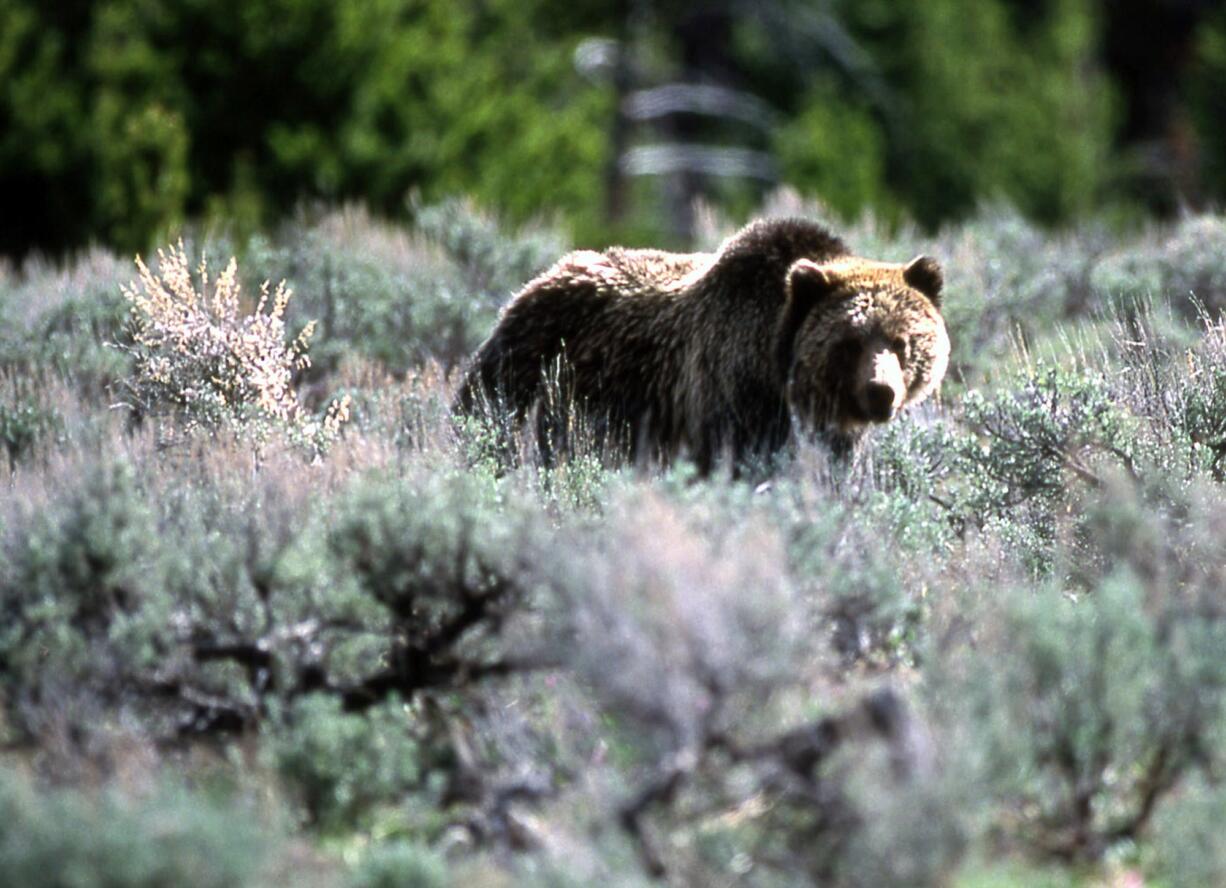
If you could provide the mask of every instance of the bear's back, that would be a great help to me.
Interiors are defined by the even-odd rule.
[[[726,240],[715,253],[677,253],[654,249],[609,248],[602,252],[580,251],[569,255],[526,289],[532,290],[543,284],[550,289],[572,287],[577,291],[591,287],[591,291],[605,297],[636,299],[643,296],[728,291],[753,299],[765,295],[777,298],[782,294],[783,279],[790,264],[801,257],[817,260],[848,254],[844,243],[822,226],[804,219],[770,219],[757,221]],[[769,294],[759,292],[764,285]]]
[[[603,254],[604,258],[625,280],[627,292],[647,293],[654,292],[674,292],[684,288],[688,282],[710,265],[714,257],[706,253],[675,253],[652,249],[611,248]]]

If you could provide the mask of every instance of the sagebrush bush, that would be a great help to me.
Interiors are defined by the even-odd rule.
[[[102,713],[124,711],[132,695],[134,678],[155,658],[166,610],[158,607],[154,521],[135,480],[132,466],[119,461],[95,465],[63,491],[61,500],[28,504],[5,515],[4,563],[0,570],[0,602],[5,621],[0,633],[0,685],[8,712],[7,725],[23,741],[61,735],[85,737],[79,729],[91,723],[103,728]]]
[[[25,888],[85,888],[96,885],[108,888],[163,888],[168,885],[189,885],[204,888],[237,888],[261,885],[261,868],[269,846],[259,813],[248,806],[216,804],[201,796],[168,790],[149,798],[125,798],[114,792],[100,797],[69,791],[40,793],[9,769],[0,770],[0,815],[5,825],[0,834],[0,882]]]
[[[313,358],[317,370],[331,370],[359,355],[379,362],[395,375],[404,374],[432,359],[448,370],[464,362],[493,326],[499,308],[518,288],[564,253],[567,243],[558,233],[535,226],[509,230],[467,200],[416,207],[417,225],[413,232],[377,220],[355,207],[313,218],[304,216],[271,238],[257,236],[247,246],[245,263],[264,279],[286,279],[296,293],[290,317],[319,320],[320,340],[314,345]]]
[[[1022,386],[987,397],[972,391],[962,400],[963,420],[970,433],[961,437],[955,452],[964,472],[954,496],[967,519],[983,526],[992,522],[1029,552],[1032,569],[1044,572],[1056,528],[1057,513],[1071,486],[1098,486],[1103,463],[1134,469],[1134,430],[1131,418],[1112,398],[1104,375],[1091,370],[1038,365],[1022,381]]]
[[[298,399],[293,386],[295,372],[309,367],[308,346],[315,325],[311,321],[289,341],[284,316],[291,294],[283,282],[274,290],[265,282],[257,305],[249,313],[244,308],[236,261],[232,260],[211,285],[207,263],[202,259],[194,276],[182,241],[176,247],[159,251],[156,275],[138,256],[139,281],[122,289],[132,309],[134,377],[129,386],[137,414],[155,414],[168,410],[184,420],[188,429],[231,426],[248,432],[263,442],[273,430],[281,430],[317,451],[326,448],[336,437],[349,409],[347,400],[334,401],[320,421],[309,416]]]
[[[1141,298],[1169,300],[1178,312],[1189,320],[1196,320],[1203,310],[1216,319],[1226,308],[1226,222],[1219,216],[1204,215],[1184,217],[1171,232],[1154,233],[1140,246],[1133,244],[1106,257],[1094,267],[1091,276],[1092,287],[1101,299],[1127,305]]]
[[[557,231],[541,227],[525,227],[519,234],[507,235],[493,216],[465,200],[452,200],[441,203],[417,208],[417,225],[424,235],[438,243],[457,266],[471,295],[492,304],[487,307],[494,308],[516,289],[559,257],[568,245]]]
[[[1159,481],[1140,486],[1125,474],[1081,499],[1055,579],[1037,586],[975,591],[974,644],[957,644],[942,654],[934,685],[949,726],[960,725],[969,741],[963,748],[967,766],[979,761],[989,794],[998,803],[998,828],[1011,839],[1061,859],[1099,860],[1116,844],[1142,838],[1163,798],[1197,769],[1215,767],[1226,697],[1226,673],[1218,652],[1226,641],[1226,610],[1220,601],[1223,555],[1217,492],[1198,484],[1186,489]]]
[[[879,434],[862,462],[868,490],[858,507],[872,514],[899,554],[910,553],[916,559],[930,558],[936,553],[946,552],[974,521],[957,494],[957,483],[960,479],[960,448],[964,446],[964,431],[957,427],[953,418],[930,407],[922,414],[902,417]]]
[[[0,368],[10,374],[34,375],[52,373],[69,381],[75,389],[93,400],[106,398],[131,371],[130,358],[111,344],[122,340],[128,307],[119,289],[129,276],[129,266],[117,257],[93,250],[61,269],[31,259],[19,272],[0,281]]]
[[[786,880],[790,872],[826,884],[936,885],[959,855],[961,826],[921,799],[936,789],[921,733],[905,700],[888,691],[820,713],[796,702],[809,689],[823,684],[835,664],[863,655],[860,646],[884,642],[854,638],[860,624],[885,626],[893,619],[876,598],[896,595],[857,542],[837,530],[838,512],[825,521],[798,505],[787,488],[776,494],[782,502],[752,506],[749,489],[733,487],[708,491],[682,488],[678,501],[658,494],[614,499],[595,537],[577,539],[547,575],[562,593],[573,628],[574,668],[596,694],[626,758],[642,764],[642,774],[615,806],[648,871],[702,884],[757,868]],[[841,744],[882,749],[859,770],[862,787],[852,786],[850,763],[862,761]],[[894,844],[914,828],[914,846],[902,852]],[[750,515],[739,524],[726,522],[732,507]],[[908,821],[903,810],[929,812]],[[868,859],[875,853],[877,864],[869,878]],[[898,815],[883,827],[887,810]]]
[[[1218,826],[1226,814],[1226,798],[1220,785],[1198,779],[1191,782],[1160,809],[1155,818],[1153,842],[1153,857],[1158,876],[1173,888],[1192,888],[1226,883],[1226,850],[1221,842]]]
[[[532,612],[525,562],[533,548],[540,512],[529,506],[514,507],[502,500],[506,492],[484,479],[453,476],[369,479],[321,501],[299,486],[305,466],[279,474],[270,463],[255,486],[202,479],[168,490],[158,476],[139,477],[132,464],[117,461],[85,474],[76,488],[58,487],[3,515],[5,558],[0,574],[0,599],[6,620],[0,635],[0,683],[13,739],[34,743],[49,733],[66,732],[88,747],[92,736],[109,729],[100,712],[122,713],[127,729],[156,741],[259,729],[277,712],[292,723],[295,702],[314,693],[339,702],[348,712],[361,712],[395,696],[456,687],[529,669],[545,657],[524,622]],[[308,805],[319,821],[336,822],[324,801]],[[359,730],[366,724],[359,717],[347,730],[338,715],[336,731]]]
[[[444,888],[450,883],[445,862],[438,854],[426,847],[401,841],[395,841],[372,847],[359,864],[351,883],[352,888]]]
[[[257,236],[246,245],[245,267],[260,279],[287,279],[296,294],[288,314],[300,323],[317,319],[320,336],[313,349],[313,376],[335,371],[342,362],[360,356],[378,361],[394,373],[406,373],[434,354],[452,363],[461,359],[472,338],[463,327],[467,302],[454,288],[455,274],[442,251],[416,235],[375,220],[353,207],[318,219],[301,218],[271,237]]]
[[[0,378],[0,447],[10,466],[22,460],[32,453],[36,447],[62,429],[64,420],[60,413],[45,395],[53,387],[35,377],[13,376]]]
[[[367,692],[373,700],[397,686],[407,691],[437,683],[472,680],[483,674],[514,670],[519,651],[508,645],[504,630],[530,605],[532,591],[526,567],[536,552],[537,512],[531,505],[502,499],[509,494],[480,477],[444,473],[432,478],[395,480],[373,478],[358,486],[340,507],[326,540],[334,564],[381,608],[381,629],[390,645],[382,670],[353,691],[355,706]]]
[[[791,665],[804,628],[803,613],[794,603],[795,592],[782,566],[785,560],[781,542],[763,523],[731,529],[716,544],[686,525],[687,514],[651,496],[616,503],[598,536],[565,544],[552,565],[541,566],[568,601],[576,639],[576,666],[619,712],[637,719],[646,731],[659,732],[661,742],[681,752],[704,742],[707,732],[728,730],[750,700],[762,705],[776,683],[791,679]]]
[[[1185,352],[1184,371],[1178,376],[1172,400],[1175,406],[1174,426],[1187,437],[1196,451],[1203,455],[1203,462],[1218,480],[1226,479],[1226,321],[1220,321],[1215,324],[1207,324],[1202,341],[1196,347]]]
[[[1100,249],[1100,235],[1089,227],[1078,232],[1078,237],[1055,238],[1043,232],[1014,211],[996,207],[971,223],[947,233],[930,248],[933,255],[941,256],[948,271],[943,305],[953,345],[950,379],[975,381],[991,375],[1001,363],[1007,363],[1016,335],[1038,335],[1064,318],[1093,308],[1088,295],[1090,269]]]
[[[394,699],[363,714],[345,714],[340,700],[323,694],[302,697],[282,712],[270,742],[271,758],[294,796],[299,799],[309,824],[326,831],[341,832],[364,820],[377,804],[392,805],[414,788],[424,789],[424,766],[420,740],[414,736],[414,720],[418,717],[411,708]]]

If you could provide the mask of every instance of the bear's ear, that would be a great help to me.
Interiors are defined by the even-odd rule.
[[[786,282],[786,301],[776,329],[776,354],[779,372],[784,383],[788,381],[794,356],[794,341],[803,323],[815,306],[839,289],[843,281],[836,269],[805,259],[795,261],[788,271]]]
[[[836,290],[841,282],[836,272],[828,266],[824,266],[807,259],[802,259],[794,263],[789,270],[787,278],[787,289],[790,301],[796,306],[810,307],[822,298]]]
[[[943,273],[938,263],[928,256],[920,255],[907,264],[903,270],[903,279],[911,287],[924,294],[936,306],[940,305],[943,283]]]

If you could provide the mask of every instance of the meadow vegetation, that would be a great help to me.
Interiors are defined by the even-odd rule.
[[[567,246],[550,226],[508,227],[463,200],[419,208],[412,229],[377,221],[356,208],[308,213],[258,236],[199,230],[142,266],[100,250],[63,262],[0,267],[0,882],[30,886],[752,885],[913,886],[1098,885],[1137,874],[1170,888],[1226,883],[1226,862],[1215,832],[1225,809],[1226,651],[1226,219],[1205,215],[1126,232],[1096,222],[1049,234],[1000,206],[932,234],[863,221],[844,233],[857,253],[902,261],[924,251],[944,261],[953,359],[941,399],[876,433],[846,465],[801,440],[769,477],[696,479],[691,466],[616,468],[590,453],[544,468],[530,454],[508,466],[481,424],[454,424],[448,407],[458,368],[493,325],[500,303]],[[702,214],[709,243],[742,220]],[[821,213],[784,194],[771,207]]]

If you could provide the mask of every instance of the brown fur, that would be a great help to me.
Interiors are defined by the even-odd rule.
[[[805,426],[837,443],[854,440],[870,422],[883,421],[930,394],[944,373],[950,347],[938,306],[942,274],[934,261],[922,257],[905,266],[854,258],[838,238],[805,219],[756,221],[727,240],[715,254],[682,254],[614,248],[601,253],[575,251],[530,283],[508,304],[495,330],[478,351],[457,396],[455,410],[464,414],[491,407],[507,412],[514,427],[546,399],[545,376],[555,372],[564,407],[582,416],[599,440],[625,449],[629,457],[665,460],[687,454],[706,472],[724,454],[738,462],[771,454],[787,442],[795,415]],[[571,413],[544,409],[540,429],[544,449],[567,448]]]

